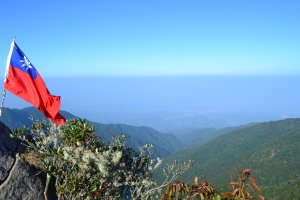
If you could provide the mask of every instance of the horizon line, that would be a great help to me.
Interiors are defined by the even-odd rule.
[[[169,78],[190,77],[299,77],[300,73],[298,74],[289,74],[291,73],[277,74],[245,74],[241,73],[241,74],[234,73],[230,74],[224,74],[218,73],[216,74],[147,74],[109,74],[89,75],[48,75],[42,77],[45,78],[155,78],[164,77]]]

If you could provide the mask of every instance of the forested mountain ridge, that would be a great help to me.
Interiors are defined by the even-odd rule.
[[[179,148],[182,144],[176,137],[170,134],[164,134],[149,127],[143,126],[138,127],[129,125],[119,124],[106,124],[91,122],[96,130],[96,134],[100,136],[105,142],[110,142],[113,136],[117,136],[123,134],[127,136],[126,145],[133,148],[137,150],[145,144],[154,144],[154,155],[162,157],[169,155]],[[33,122],[32,120],[39,120],[44,119],[43,115],[36,108],[32,107],[21,109],[10,109],[3,107],[1,121],[5,125],[12,130],[18,128],[22,126],[31,126]],[[70,113],[65,111],[59,112],[67,119],[79,118]]]
[[[227,133],[218,137],[203,145],[199,145],[176,153],[164,161],[167,162],[174,160],[183,161],[191,159],[195,161],[194,167],[186,174],[181,178],[185,180],[193,180],[193,177],[198,176],[202,178],[206,178],[219,189],[227,189],[228,184],[231,175],[235,175],[240,170],[247,168],[253,169],[253,175],[264,191],[268,199],[296,199],[300,197],[300,134],[300,119],[286,119],[284,120],[274,121],[262,123]]]
[[[249,124],[243,125],[230,127],[222,128],[221,129],[213,128],[196,129],[191,131],[187,131],[177,132],[174,134],[179,140],[183,142],[185,147],[190,148],[188,147],[194,146],[201,145],[206,143],[221,135],[223,135],[227,133],[241,129],[252,126],[259,123],[251,123]]]

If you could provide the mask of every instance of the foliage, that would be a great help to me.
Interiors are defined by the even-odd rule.
[[[225,192],[218,192],[206,181],[208,180],[203,180],[199,185],[198,181],[198,177],[195,177],[194,182],[190,187],[187,183],[181,181],[177,181],[174,183],[170,183],[167,187],[160,200],[180,200],[178,199],[193,200],[198,199],[203,200],[207,199],[208,200],[219,200],[223,199],[230,200],[249,200],[256,199],[265,200],[261,190],[257,185],[256,182],[250,173],[251,171],[250,169],[246,169],[240,173],[239,181],[234,181],[230,182],[230,187],[231,191]]]
[[[263,195],[261,190],[258,186],[255,180],[251,175],[250,173],[251,171],[250,169],[246,169],[241,172],[240,171],[240,176],[238,181],[231,181],[230,184],[230,188],[231,190],[232,191],[223,193],[222,196],[225,198],[241,200],[248,200],[258,198],[261,200],[265,200],[265,198]],[[251,191],[253,194],[250,193],[250,189]]]
[[[161,163],[160,159],[155,160],[151,159],[152,145],[146,145],[140,148],[140,154],[129,148],[125,148],[125,136],[114,138],[114,142],[106,144],[102,142],[100,137],[94,134],[95,129],[88,123],[85,120],[80,119],[68,120],[65,126],[59,127],[53,124],[48,124],[43,121],[36,121],[31,128],[24,127],[13,132],[11,135],[22,139],[27,147],[26,153],[23,156],[29,163],[37,166],[41,172],[47,173],[48,177],[55,178],[57,194],[60,199],[119,199],[126,189],[130,188],[130,194],[133,199],[139,199],[145,197],[150,197],[154,192],[155,183],[151,176],[151,171]],[[153,189],[151,194],[149,189]]]

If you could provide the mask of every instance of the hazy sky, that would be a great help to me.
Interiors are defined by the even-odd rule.
[[[0,66],[4,69],[0,71],[0,76],[4,74],[7,56],[11,40],[15,35],[17,43],[34,65],[43,77],[54,76],[97,76],[118,75],[182,75],[217,74],[300,74],[300,0],[235,0],[184,0],[129,0],[125,1],[107,0],[55,0],[47,1],[25,0],[10,0],[0,2]]]
[[[270,119],[278,117],[300,116],[299,96],[300,75],[300,0],[218,0],[118,0],[55,0],[47,1],[25,0],[9,0],[0,2],[0,77],[4,76],[6,61],[12,39],[16,35],[16,42],[36,68],[44,79],[51,94],[61,96],[61,109],[89,119],[116,122],[134,123],[138,120],[146,124],[144,118],[133,116],[133,121],[122,121],[131,117],[125,113],[147,112],[146,117],[152,112],[243,113],[249,121],[259,119],[247,117],[253,114],[257,117],[271,115]],[[4,107],[19,108],[30,106],[26,102],[8,93]],[[104,113],[113,112],[112,119]],[[153,119],[158,120],[156,114]]]

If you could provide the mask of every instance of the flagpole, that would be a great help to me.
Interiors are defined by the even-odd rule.
[[[0,111],[0,118],[2,115],[2,110],[4,102],[6,95],[6,91],[4,88],[3,92],[2,101],[1,100]]]
[[[13,49],[14,48],[15,40],[16,37],[14,37],[12,43],[11,41],[11,45],[9,53],[7,59],[6,69],[4,79],[4,84],[7,78],[9,69],[10,63],[11,58]],[[6,91],[4,87],[3,89],[3,93],[2,100],[0,106],[0,118],[2,115],[2,110],[6,95]]]

